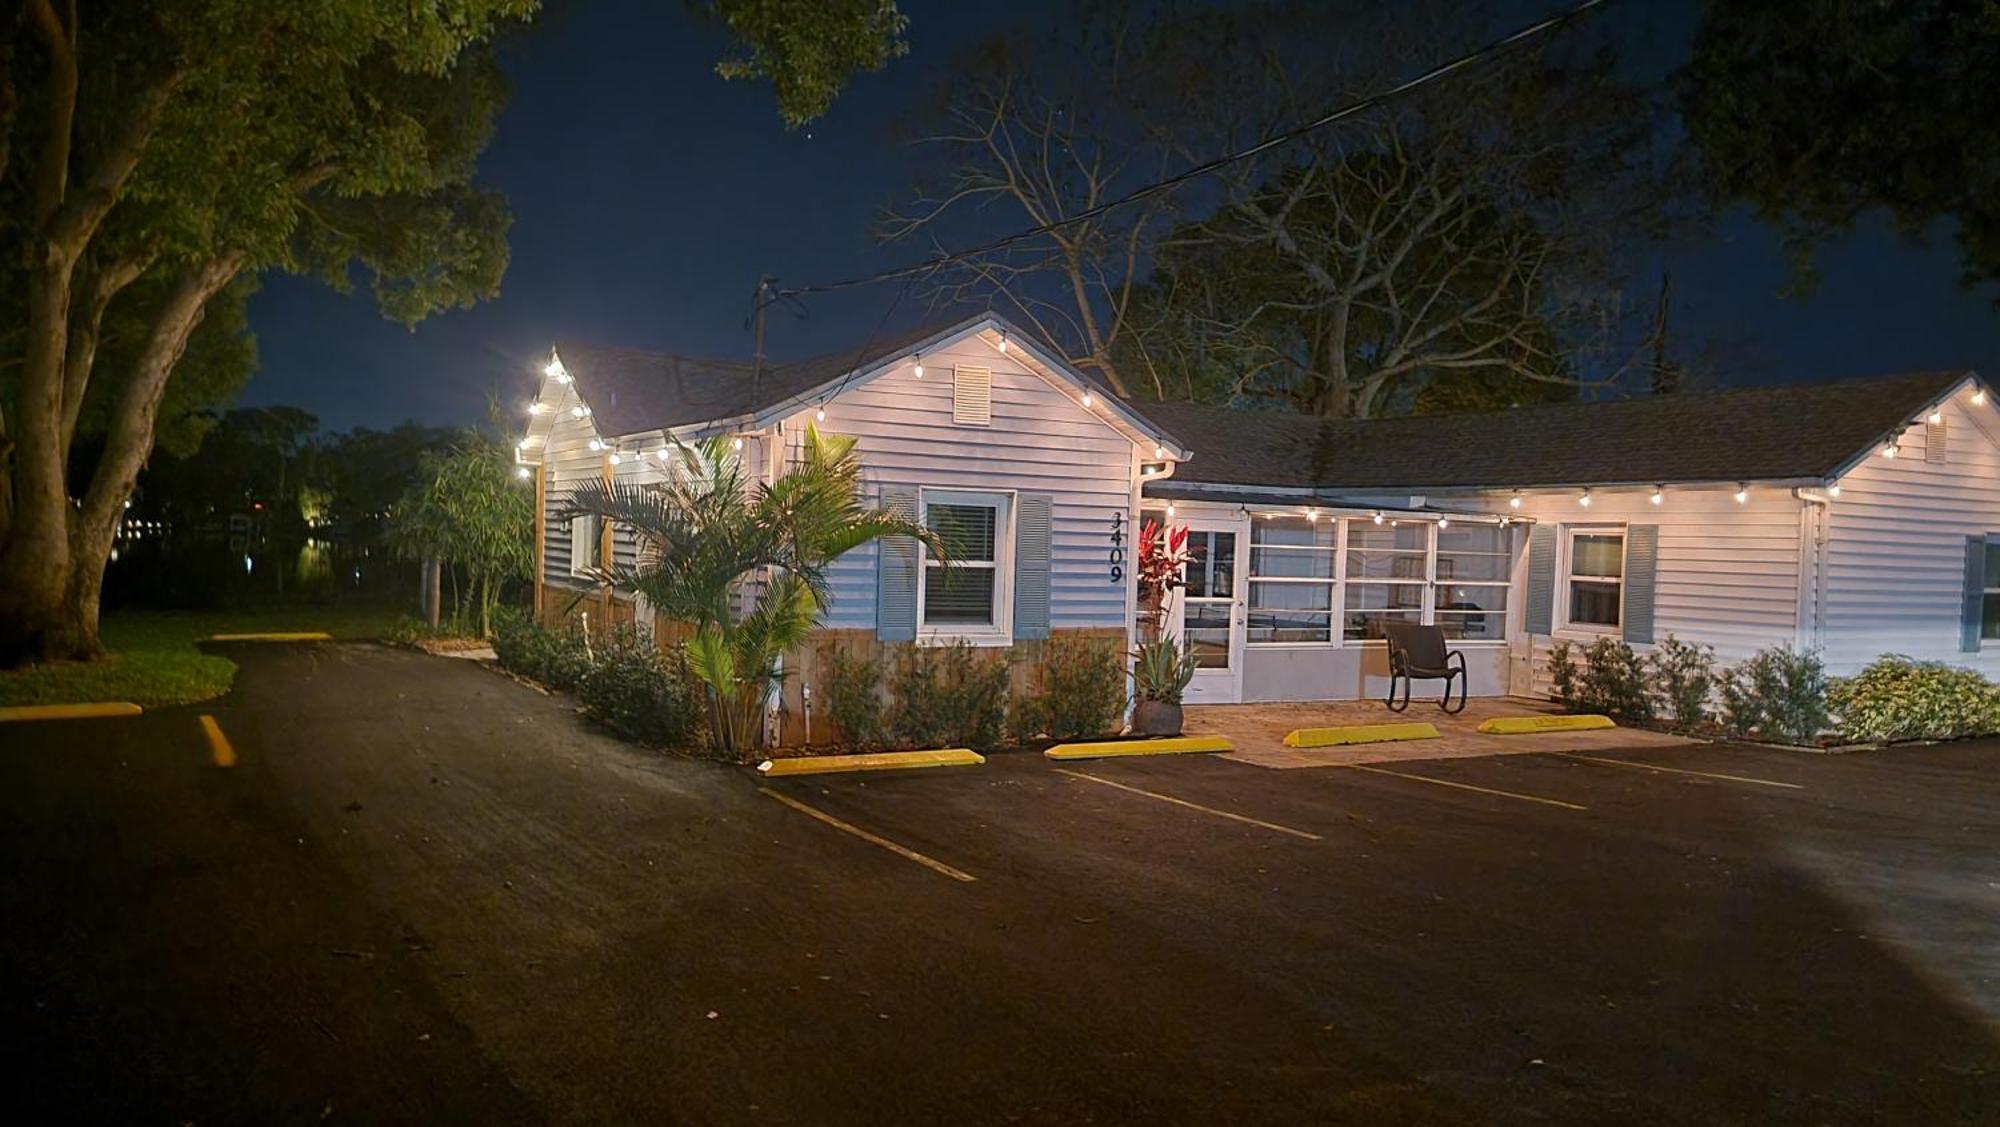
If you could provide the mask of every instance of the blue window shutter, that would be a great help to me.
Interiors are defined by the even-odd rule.
[[[1555,577],[1556,527],[1537,523],[1530,531],[1528,570],[1525,612],[1525,629],[1530,634],[1546,635],[1552,633],[1553,589]]]
[[[1021,494],[1018,499],[1016,526],[1013,633],[1016,639],[1046,639],[1050,628],[1050,558],[1053,498],[1047,494]]]
[[[1963,602],[1962,606],[1960,652],[1978,652],[1981,648],[1984,588],[1986,538],[1982,536],[1967,536],[1965,544]]]
[[[916,639],[918,613],[917,604],[918,568],[920,564],[917,540],[906,536],[884,537],[878,542],[877,639],[886,642],[908,642]],[[887,512],[911,520],[917,520],[917,497],[914,491],[888,491],[883,496],[882,508]]]
[[[1648,644],[1654,642],[1654,609],[1658,555],[1659,527],[1651,524],[1641,525],[1628,525],[1626,533],[1624,577],[1623,637],[1627,643]]]

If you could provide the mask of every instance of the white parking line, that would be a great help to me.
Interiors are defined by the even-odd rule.
[[[1736,775],[1660,766],[1644,762],[1603,758],[1573,753],[1555,753],[1565,757],[1602,765],[1627,767],[1651,771],[1685,775],[1785,789],[1806,789],[1803,785]]]
[[[1320,835],[1243,815],[1206,806],[1172,796],[1146,790],[1081,772],[1059,768],[1056,773],[1096,783],[1218,817],[1313,841],[1324,840]]]
[[[760,792],[819,821],[961,882],[975,882],[977,878],[963,871],[853,825],[788,796],[767,788],[760,788]]]
[[[1343,765],[1349,769],[1363,771],[1491,795],[1544,804],[1577,811],[1587,811],[1589,807],[1560,800],[1485,787],[1361,764]]]

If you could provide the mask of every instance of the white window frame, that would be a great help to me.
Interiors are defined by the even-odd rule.
[[[1015,492],[926,488],[919,491],[918,520],[928,526],[928,509],[932,503],[994,507],[996,511],[994,561],[955,561],[952,567],[990,567],[995,571],[993,623],[989,626],[955,624],[932,627],[924,623],[930,575],[944,567],[920,544],[916,611],[919,643],[950,644],[961,641],[974,645],[1009,646],[1013,640],[1013,598],[1015,551]]]
[[[1333,521],[1334,543],[1330,547],[1275,545],[1259,545],[1256,536],[1257,520],[1269,518],[1253,517],[1245,532],[1242,607],[1244,618],[1244,643],[1262,650],[1325,649],[1340,645],[1343,588],[1341,572],[1345,558],[1345,528],[1337,516],[1323,516],[1313,523]],[[1250,637],[1249,616],[1255,612],[1252,596],[1257,584],[1308,586],[1323,586],[1329,589],[1329,638],[1325,641],[1260,641]],[[1273,576],[1261,577],[1254,574],[1258,551],[1265,550],[1281,554],[1300,553],[1328,553],[1334,573],[1329,578]]]
[[[1424,624],[1438,624],[1439,595],[1448,587],[1491,588],[1505,590],[1505,605],[1500,612],[1483,611],[1477,612],[1499,619],[1501,625],[1498,637],[1485,638],[1447,637],[1447,644],[1453,648],[1505,644],[1511,635],[1516,597],[1512,566],[1516,557],[1515,540],[1509,526],[1499,526],[1500,550],[1495,553],[1473,552],[1457,553],[1467,555],[1491,555],[1503,561],[1502,578],[1493,580],[1444,579],[1438,575],[1441,530],[1434,527],[1430,539],[1429,568],[1431,588],[1423,614]],[[1469,612],[1447,612],[1458,614]]]
[[[577,514],[569,520],[570,548],[570,574],[575,577],[588,577],[593,570],[599,567],[601,551],[601,529],[600,518],[594,514]],[[587,545],[587,554],[579,550],[579,545]],[[583,535],[579,535],[579,529],[588,529]]]
[[[1349,575],[1347,565],[1349,553],[1355,550],[1347,534],[1349,525],[1374,524],[1373,518],[1356,515],[1344,516],[1340,538],[1341,550],[1339,563],[1336,614],[1339,626],[1335,638],[1340,645],[1355,647],[1386,647],[1386,639],[1347,638],[1345,617],[1348,610],[1345,599],[1349,586],[1416,587],[1423,593],[1418,605],[1420,624],[1431,624],[1433,615],[1437,540],[1436,522],[1406,518],[1389,518],[1386,524],[1399,525],[1405,521],[1425,529],[1425,543],[1423,551],[1423,574],[1414,578],[1356,578]],[[1370,549],[1359,550],[1393,552],[1399,555],[1414,555],[1410,550]]]
[[[1560,558],[1558,562],[1559,614],[1557,629],[1570,632],[1615,637],[1622,636],[1625,624],[1625,602],[1629,545],[1628,527],[1622,523],[1566,524],[1562,529]],[[1580,580],[1573,574],[1574,540],[1578,536],[1618,536],[1620,543],[1619,575],[1615,582],[1618,592],[1618,622],[1612,625],[1573,621],[1571,617],[1571,596],[1573,584]],[[1601,584],[1614,581],[1585,576],[1581,582]]]

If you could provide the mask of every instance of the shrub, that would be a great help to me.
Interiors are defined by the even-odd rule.
[[[852,746],[865,749],[880,746],[884,736],[884,704],[882,695],[883,663],[877,658],[852,658],[835,651],[829,658],[825,705],[831,718]]]
[[[1197,667],[1191,646],[1170,637],[1142,643],[1133,652],[1134,662],[1132,674],[1135,698],[1140,701],[1156,701],[1179,705]]]
[[[1720,679],[1723,702],[1723,723],[1733,734],[1798,745],[1811,744],[1828,725],[1828,684],[1818,654],[1782,646],[1762,650]]]
[[[507,613],[498,620],[493,645],[500,664],[508,670],[557,690],[568,690],[575,687],[592,664],[590,654],[580,634],[570,630],[552,631],[525,615]]]
[[[1852,739],[1879,741],[1952,739],[2000,733],[2000,688],[1975,671],[1934,662],[1916,661],[1901,655],[1884,655],[1854,677],[1833,681],[1827,701],[1839,720],[1840,730]]]
[[[577,695],[587,715],[640,742],[655,746],[683,746],[695,730],[700,705],[679,662],[662,656],[648,634],[620,626],[609,639],[597,647],[593,659],[577,683]]]
[[[1116,732],[1126,705],[1124,662],[1120,650],[1110,640],[1058,634],[1048,639],[1033,674],[1034,690],[1030,698],[1017,703],[1011,726],[1015,739],[1025,740],[1044,735],[1061,740]]]
[[[1716,683],[1713,646],[1701,643],[1684,643],[1670,633],[1650,657],[1649,664],[1657,692],[1676,726],[1688,731],[1700,726],[1709,718],[1709,705]]]
[[[1552,681],[1551,696],[1569,711],[1579,711],[1578,690],[1578,673],[1574,658],[1574,648],[1569,641],[1559,641],[1551,649],[1548,661],[1548,671]]]
[[[1621,640],[1605,637],[1596,640],[1584,649],[1582,666],[1578,668],[1566,651],[1561,659],[1571,665],[1567,672],[1558,671],[1555,651],[1551,652],[1551,676],[1560,678],[1556,694],[1570,711],[1597,712],[1628,719],[1647,720],[1653,716],[1652,698],[1648,690],[1646,662]]]
[[[962,642],[946,647],[910,646],[898,658],[892,686],[895,701],[887,724],[897,744],[916,748],[958,746],[987,751],[1001,743],[1007,704],[1009,669],[1006,657],[976,658],[972,646]]]

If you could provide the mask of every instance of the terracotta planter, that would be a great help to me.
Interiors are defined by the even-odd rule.
[[[1134,708],[1132,727],[1135,734],[1149,736],[1175,736],[1181,734],[1183,722],[1183,710],[1180,704],[1161,701],[1139,701]]]

